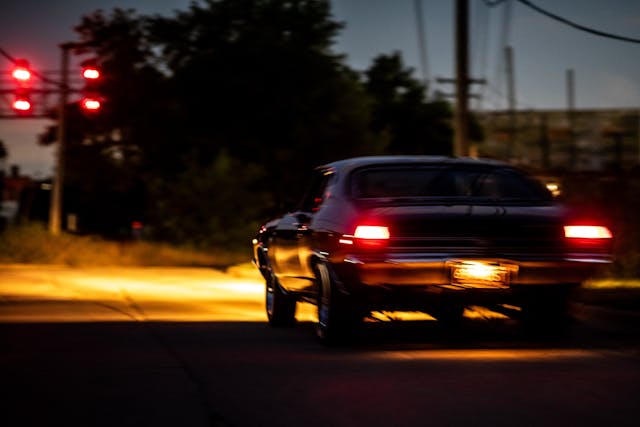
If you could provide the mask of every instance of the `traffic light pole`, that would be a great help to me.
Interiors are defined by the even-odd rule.
[[[55,236],[61,234],[62,222],[62,206],[65,166],[66,126],[66,108],[69,92],[69,78],[68,74],[69,64],[69,50],[76,45],[73,43],[65,43],[60,45],[61,51],[61,76],[58,111],[58,143],[56,152],[54,178],[50,205],[49,226],[49,233]]]

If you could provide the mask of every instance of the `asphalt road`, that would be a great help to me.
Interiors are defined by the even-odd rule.
[[[541,337],[523,334],[516,321],[479,309],[468,310],[463,324],[457,331],[445,331],[434,321],[368,322],[352,345],[336,349],[324,348],[314,340],[312,307],[303,307],[300,323],[289,329],[272,329],[264,324],[262,283],[254,273],[240,270],[227,274],[205,269],[76,269],[36,266],[0,266],[0,426],[441,426],[596,426],[637,426],[640,403],[640,335],[637,321],[576,305],[576,318],[567,335]]]

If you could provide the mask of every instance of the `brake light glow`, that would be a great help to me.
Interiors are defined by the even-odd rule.
[[[339,243],[345,245],[354,245],[364,249],[378,249],[386,247],[390,238],[390,233],[388,227],[384,226],[364,225],[358,225],[352,235],[344,235],[339,239]]]
[[[573,225],[571,226],[564,226],[565,238],[589,239],[608,239],[612,238],[612,233],[607,227],[603,226],[581,225]]]
[[[361,225],[356,227],[354,235],[355,238],[360,239],[386,240],[390,238],[390,235],[388,227],[382,226],[371,226]]]

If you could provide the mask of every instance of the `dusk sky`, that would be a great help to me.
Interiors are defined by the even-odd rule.
[[[517,103],[519,109],[566,108],[565,72],[570,68],[575,70],[577,108],[640,108],[640,44],[614,40],[586,33],[546,17],[513,0],[508,25],[504,22],[505,4],[490,8],[482,0],[470,0],[471,48],[470,57],[473,77],[487,78],[487,86],[474,88],[473,92],[483,94],[482,101],[471,103],[475,109],[502,109],[506,107],[504,67],[501,48],[505,42],[513,46]],[[426,38],[427,70],[422,70],[420,65],[414,0],[332,0],[334,18],[346,24],[335,43],[335,51],[346,55],[346,62],[358,71],[368,68],[373,58],[380,54],[401,51],[406,65],[415,69],[415,77],[422,78],[424,71],[429,79],[453,77],[453,0],[421,0]],[[0,8],[0,47],[15,57],[28,59],[35,70],[59,69],[59,43],[76,39],[73,29],[82,15],[97,9],[110,10],[115,7],[132,8],[141,14],[173,15],[174,11],[187,9],[190,0],[23,0],[3,3]],[[640,0],[530,0],[537,6],[583,26],[626,37],[640,38]],[[25,173],[42,178],[51,174],[53,150],[36,145],[36,137],[50,121],[46,120],[14,120],[0,119],[0,136],[9,150],[8,164],[18,164]],[[432,82],[430,88],[452,93],[452,88]],[[9,70],[10,62],[0,57],[0,70]]]

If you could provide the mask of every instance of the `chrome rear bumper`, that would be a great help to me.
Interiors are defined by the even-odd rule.
[[[578,284],[587,279],[595,273],[599,267],[610,264],[611,260],[600,255],[594,256],[568,256],[560,259],[516,260],[511,259],[475,257],[471,258],[426,256],[417,254],[390,255],[384,259],[377,259],[360,255],[349,255],[342,258],[338,263],[333,265],[338,269],[342,270],[361,284],[373,286],[380,285],[396,285],[403,286],[430,285],[441,286],[451,284],[451,264],[460,261],[477,261],[506,266],[511,270],[509,284],[515,286],[528,285]]]

